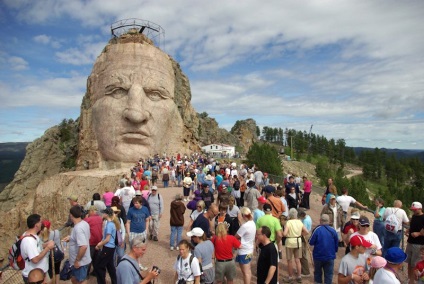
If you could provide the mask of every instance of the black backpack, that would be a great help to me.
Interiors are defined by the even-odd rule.
[[[191,268],[192,262],[195,256],[192,253],[190,256],[189,263],[190,269],[191,271]],[[201,274],[203,274],[203,269],[201,264],[199,261],[199,265]],[[179,254],[177,257],[177,261],[178,261],[182,258],[181,257]]]

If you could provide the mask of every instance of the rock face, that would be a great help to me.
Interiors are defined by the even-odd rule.
[[[151,41],[142,34],[128,34],[112,39],[95,62],[92,72],[87,81],[87,89],[81,108],[79,151],[77,169],[110,168],[120,168],[126,163],[132,163],[140,158],[147,158],[158,153],[170,153],[198,151],[197,134],[198,122],[195,112],[190,103],[191,97],[189,82],[177,63],[166,54],[153,45]]]
[[[246,154],[253,143],[257,141],[256,128],[256,123],[254,119],[238,120],[232,128],[230,132],[223,128],[219,128],[218,124],[214,118],[208,117],[206,113],[198,114],[200,123],[199,126],[199,141],[202,146],[214,143],[221,143],[236,146],[236,150],[242,154]]]
[[[106,189],[115,190],[119,176],[129,171],[129,166],[142,157],[146,158],[155,154],[166,154],[200,152],[200,146],[212,143],[222,143],[235,145],[245,152],[256,139],[256,124],[254,120],[239,121],[230,132],[219,127],[215,119],[198,115],[191,105],[191,94],[189,80],[183,73],[178,63],[153,45],[151,41],[142,34],[128,34],[110,41],[96,61],[92,72],[87,81],[87,90],[81,105],[81,114],[78,121],[70,121],[51,128],[41,137],[27,146],[27,154],[13,180],[0,194],[0,255],[5,256],[16,235],[25,232],[27,215],[35,213],[51,220],[54,228],[59,228],[67,219],[69,207],[66,197],[72,193],[78,195],[83,204],[91,199],[93,193],[97,192],[103,194]]]
[[[238,120],[232,128],[230,132],[231,134],[235,136],[238,142],[237,146],[239,146],[240,150],[243,153],[247,153],[249,149],[252,145],[253,143],[257,142],[258,139],[256,131],[257,128],[256,121],[250,118],[249,119],[243,120]]]

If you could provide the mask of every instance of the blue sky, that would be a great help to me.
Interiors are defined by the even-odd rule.
[[[198,1],[166,0],[162,1],[52,0],[2,0],[0,4],[0,101],[0,142],[32,141],[43,134],[46,129],[58,123],[64,118],[77,118],[86,86],[86,81],[95,60],[110,38],[110,25],[117,20],[132,18],[148,20],[160,25],[165,31],[165,38],[161,47],[178,61],[191,83],[193,105],[197,112],[206,112],[217,120],[221,127],[230,129],[236,120],[254,118],[259,126],[290,128],[308,131],[313,123],[313,132],[334,139],[344,138],[348,146],[412,149],[424,149],[424,62],[423,1],[248,1]]]

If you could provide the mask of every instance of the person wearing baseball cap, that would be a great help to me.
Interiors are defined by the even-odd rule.
[[[255,223],[256,225],[257,220],[261,217],[265,215],[264,211],[263,210],[263,206],[266,202],[267,201],[265,197],[261,195],[261,196],[257,198],[258,203],[258,207],[254,210],[253,211],[253,220]]]
[[[350,240],[350,252],[344,256],[341,260],[338,272],[338,283],[362,283],[369,280],[369,277],[366,271],[367,258],[364,254],[367,248],[372,248],[373,244],[366,240],[363,236],[359,235],[353,235]],[[383,283],[381,282],[375,282],[378,283]]]
[[[374,283],[401,283],[398,278],[398,273],[403,263],[407,259],[407,255],[403,251],[403,250],[398,247],[393,247],[388,249],[385,257],[387,263],[384,268],[378,270],[374,277]]]
[[[246,189],[243,197],[245,206],[246,206],[253,212],[258,206],[258,199],[261,195],[259,191],[255,188],[253,187],[255,183],[253,180],[247,182],[247,189]]]
[[[409,279],[414,279],[414,268],[416,264],[421,258],[420,253],[420,249],[424,248],[424,216],[422,207],[422,203],[416,201],[412,203],[410,208],[413,212],[410,222],[410,226],[408,236],[406,250],[407,257],[406,261],[408,264],[408,273]]]
[[[367,249],[364,254],[366,257],[377,255],[381,256],[382,254],[382,246],[377,235],[374,232],[370,231],[370,223],[369,219],[365,216],[361,215],[359,219],[359,230],[351,235],[350,239],[351,241],[352,237],[357,235],[361,236],[366,240],[372,244],[372,246],[367,248]]]
[[[259,218],[256,223],[256,229],[258,229],[262,227],[262,226],[266,226],[270,228],[271,232],[270,240],[275,243],[276,237],[282,238],[282,228],[279,219],[276,218],[272,216],[272,208],[270,204],[267,203],[263,205],[263,210],[265,213],[265,215]]]

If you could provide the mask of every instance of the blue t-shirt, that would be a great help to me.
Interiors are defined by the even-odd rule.
[[[196,227],[200,227],[204,232],[208,238],[211,237],[210,230],[210,223],[208,219],[202,214],[200,214],[193,223],[191,229],[195,228]]]
[[[223,177],[221,175],[217,175],[215,178],[216,185],[219,186],[223,180]]]
[[[312,221],[310,216],[308,215],[306,215],[305,219],[302,220],[302,222],[307,230],[309,231],[307,232],[311,232],[312,228]]]
[[[146,219],[150,217],[150,214],[148,209],[144,206],[143,206],[139,209],[134,208],[136,207],[131,207],[127,215],[127,220],[131,221],[130,224],[130,232],[137,233],[143,233],[146,229]]]
[[[145,170],[143,174],[147,177],[151,178],[151,171],[150,170],[146,170],[146,172]]]
[[[103,240],[109,235],[111,236],[108,243],[107,243],[103,246],[110,248],[115,248],[116,229],[116,227],[113,221],[107,221],[107,222],[104,228],[104,234]]]

